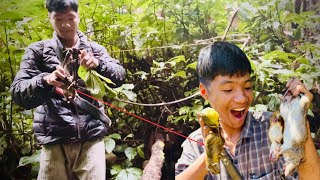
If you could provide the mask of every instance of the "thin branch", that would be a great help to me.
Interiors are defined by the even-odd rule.
[[[236,9],[233,14],[232,17],[232,18],[227,27],[224,33],[222,40],[223,42],[226,38],[226,36],[230,28],[233,23],[234,20],[236,16],[238,11],[240,10],[238,9]]]
[[[161,49],[170,48],[174,48],[179,49],[183,47],[189,47],[194,46],[205,45],[209,44],[224,38],[221,36],[217,36],[215,37],[203,40],[195,40],[195,43],[188,44],[174,45],[163,46],[157,47],[145,48],[121,50],[109,51],[109,53],[124,52],[142,51],[150,50]],[[244,36],[248,37],[251,35],[247,34],[235,34],[231,35],[227,35],[226,37],[235,37]],[[241,40],[233,39],[229,41],[233,42],[244,42],[248,39],[247,38],[245,39],[239,39]]]

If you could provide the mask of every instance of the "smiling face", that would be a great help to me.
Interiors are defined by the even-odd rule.
[[[225,129],[234,130],[241,130],[244,123],[249,108],[253,100],[253,95],[252,84],[249,73],[248,73],[243,76],[238,76],[237,74],[232,76],[224,75],[218,75],[205,86],[204,84],[200,83],[200,92],[203,98],[209,101],[210,105],[219,113],[221,126]]]
[[[61,12],[57,12],[53,11],[54,12],[49,13],[49,18],[53,28],[57,34],[59,38],[61,38],[64,40],[74,40],[75,36],[76,37],[78,26],[80,21],[78,13],[70,9],[68,9],[66,10]]]

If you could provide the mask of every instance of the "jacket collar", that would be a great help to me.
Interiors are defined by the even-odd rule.
[[[64,53],[63,53],[65,49],[63,45],[58,37],[56,32],[54,30],[53,35],[53,40],[55,43],[55,44],[54,48],[57,56],[60,61],[62,61],[64,58]],[[79,49],[87,49],[87,51],[90,50],[90,46],[88,45],[88,41],[86,36],[82,32],[78,30],[77,32],[78,38],[78,40],[75,47]]]

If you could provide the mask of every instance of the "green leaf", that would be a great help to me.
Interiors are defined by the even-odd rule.
[[[178,55],[180,56],[176,56],[170,59],[169,62],[171,62],[178,63],[182,61],[185,62],[186,60],[184,55]]]
[[[107,85],[107,83],[102,83],[104,84],[105,92],[105,96],[110,97],[108,98],[113,98],[117,96],[117,91],[114,90]]]
[[[128,174],[126,170],[124,169],[122,169],[116,177],[116,180],[130,180],[128,178]]]
[[[91,95],[99,99],[100,99],[104,96],[106,96],[110,98],[113,98],[117,96],[117,92],[110,88],[107,83],[116,85],[110,80],[110,79],[103,76],[94,70],[88,70],[82,66],[80,66],[78,70],[78,74],[81,79],[83,79],[86,85],[88,91],[89,90],[91,94]]]
[[[273,51],[264,55],[263,57],[264,59],[273,60],[280,60],[286,62],[290,62],[294,59],[297,58],[297,55],[291,53],[287,53],[280,50],[276,50],[274,51]]]
[[[113,134],[107,136],[110,138],[119,140],[120,138],[121,140],[121,135],[117,133],[113,133]]]
[[[135,101],[134,102],[137,100],[137,94],[135,92],[126,90],[122,90],[121,92],[131,101]]]
[[[187,65],[187,68],[196,69],[197,63],[198,62],[194,62],[192,63]]]
[[[110,137],[106,137],[105,139],[104,137],[105,146],[105,150],[109,153],[111,153],[114,149],[116,145],[115,141],[111,138]]]
[[[78,71],[78,75],[81,79],[85,81],[85,79],[87,79],[87,78],[86,75],[87,77],[87,72],[88,72],[86,68],[82,66],[79,66]]]
[[[313,112],[309,109],[308,110],[307,114],[313,117],[315,116]]]
[[[130,90],[134,89],[134,84],[124,84],[121,86],[123,89]]]
[[[25,156],[20,158],[19,164],[18,167],[27,165],[28,164],[36,163],[39,162],[40,158],[40,156],[41,150],[37,150],[35,153],[30,156]]]
[[[87,75],[88,77],[87,82],[85,79],[85,83],[86,85],[88,90],[90,91],[91,95],[99,99],[101,99],[105,94],[105,88],[104,84],[99,77],[95,76],[92,72],[93,71],[88,71]]]
[[[142,170],[138,168],[132,167],[128,168],[125,170],[128,172],[129,176],[128,176],[130,180],[133,179],[137,179],[137,180],[141,178],[142,174]]]
[[[186,72],[184,71],[180,71],[176,73],[172,76],[175,77],[179,77],[186,78]]]
[[[114,165],[111,167],[110,174],[113,175],[119,174],[120,171],[123,170],[121,166],[119,165]]]
[[[299,60],[297,61],[303,64],[307,64],[308,65],[309,64],[309,60],[305,58],[300,58],[296,59]]]
[[[133,158],[134,159],[137,154],[137,152],[135,148],[129,147],[125,150],[125,154],[126,156],[129,160],[130,162]]]
[[[138,155],[142,158],[144,158],[144,154],[143,147],[144,149],[144,144],[142,144],[137,147],[137,151]]]
[[[190,110],[191,108],[188,106],[184,106],[180,108],[179,111],[179,115],[187,114]]]
[[[137,180],[141,179],[142,174],[142,170],[138,168],[130,167],[132,168],[122,169],[116,177],[116,180]]]
[[[110,84],[116,85],[114,84],[116,83],[113,83],[110,79],[105,77],[101,75],[97,72],[94,70],[89,70],[93,72],[92,73],[100,78],[106,82]]]

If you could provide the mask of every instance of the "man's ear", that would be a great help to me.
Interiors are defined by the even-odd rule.
[[[200,95],[206,100],[208,100],[208,93],[206,87],[203,83],[200,83],[199,85]]]

